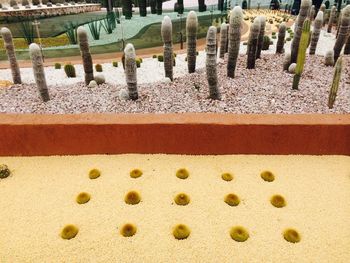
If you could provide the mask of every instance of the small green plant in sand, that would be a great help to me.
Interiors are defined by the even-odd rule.
[[[64,239],[68,239],[68,240],[73,238],[77,235],[79,231],[77,227],[75,225],[69,224],[70,225],[66,225],[62,230],[61,233],[61,237]]]
[[[120,231],[120,234],[125,237],[130,237],[136,234],[137,230],[137,228],[134,224],[128,223],[124,225],[123,225]]]
[[[100,177],[101,173],[99,170],[94,168],[95,169],[90,170],[89,174],[89,178],[91,179],[95,179],[99,177]]]
[[[3,179],[8,177],[8,175],[9,177],[11,173],[7,165],[3,164],[1,165],[0,166],[0,179]]]
[[[189,176],[189,172],[184,168],[179,169],[176,173],[176,176],[181,179],[187,179]]]
[[[189,228],[186,225],[182,224],[177,224],[173,229],[173,234],[176,239],[180,240],[188,238],[191,232]]]
[[[287,229],[283,232],[283,236],[285,240],[292,243],[296,243],[300,242],[301,238],[300,234],[294,229],[289,229],[291,228]]]
[[[270,200],[271,204],[274,206],[278,208],[282,208],[282,207],[286,206],[286,202],[283,196],[279,195],[273,195]]]
[[[136,191],[131,191],[127,193],[124,199],[126,204],[132,205],[136,205],[137,204],[141,201],[141,197],[139,193]]]
[[[244,227],[240,226],[234,226],[236,227],[232,227],[230,231],[230,235],[232,239],[238,242],[242,242],[246,241],[249,237],[249,233]]]
[[[174,200],[177,205],[181,205],[184,206],[188,204],[189,204],[190,200],[190,198],[187,194],[183,193],[180,193],[175,196]]]
[[[137,178],[142,176],[143,172],[139,169],[133,169],[130,173],[130,177],[133,178]]]
[[[231,193],[227,195],[226,195],[224,200],[225,202],[226,203],[231,206],[238,206],[240,202],[240,198],[235,194]]]
[[[261,174],[261,178],[265,181],[270,182],[274,181],[275,177],[273,173],[269,171],[263,171]]]
[[[232,181],[233,179],[233,175],[229,173],[223,173],[221,176],[221,178],[225,181]]]
[[[76,202],[79,204],[84,204],[90,201],[91,197],[90,194],[89,194],[85,192],[81,192],[76,198]]]

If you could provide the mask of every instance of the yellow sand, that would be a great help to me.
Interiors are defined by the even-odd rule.
[[[340,156],[246,156],[242,155],[226,156],[122,155],[104,156],[83,156],[16,158],[0,158],[0,163],[5,163],[12,169],[13,175],[0,181],[0,263],[34,262],[229,262],[350,262],[350,157]],[[234,242],[229,235],[230,227],[240,224],[249,230],[250,238],[244,243]],[[191,228],[191,234],[187,240],[175,240],[172,234],[172,226],[182,222]],[[59,234],[65,224],[77,224],[80,233],[73,239],[64,241]],[[282,236],[283,230],[289,227],[297,229],[301,235],[301,242],[296,244],[286,242]],[[140,191],[142,202],[134,206],[124,204],[124,196],[130,190]],[[136,235],[128,238],[122,237],[119,232],[122,225],[129,222],[138,226]],[[192,200],[188,206],[173,205],[173,197],[180,192],[186,192]],[[268,201],[273,194],[281,194],[286,198],[287,206],[283,208],[275,208]],[[225,195],[231,192],[236,194],[242,199],[238,207],[230,207],[223,200]],[[267,169],[275,173],[276,179],[272,184],[260,179],[260,172]],[[90,193],[92,198],[87,204],[79,205],[75,202],[76,196],[83,191]],[[189,179],[181,180],[175,176],[176,169],[185,167],[190,171]],[[97,180],[88,179],[89,168],[99,168],[103,174]],[[134,168],[140,168],[144,173],[139,179],[129,178],[129,172]],[[222,172],[233,172],[234,180],[227,182],[221,179]]]

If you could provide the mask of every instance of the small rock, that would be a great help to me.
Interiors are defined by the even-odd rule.
[[[104,84],[105,82],[105,78],[103,74],[97,74],[94,78],[94,79],[98,85]]]
[[[289,66],[288,71],[289,73],[294,74],[295,74],[296,64],[297,63],[293,63]]]
[[[129,99],[129,95],[126,89],[121,89],[119,93],[119,99],[122,100],[127,100]]]
[[[98,87],[98,85],[96,81],[95,80],[91,80],[88,86],[90,88],[94,88]]]

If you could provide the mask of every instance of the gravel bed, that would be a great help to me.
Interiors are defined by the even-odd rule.
[[[226,78],[226,61],[220,60],[217,67],[218,71],[219,83],[222,98],[219,102],[208,99],[208,91],[205,70],[201,69],[194,73],[175,78],[173,83],[160,82],[139,85],[139,99],[135,101],[127,101],[119,99],[119,91],[125,88],[125,85],[112,85],[107,83],[96,88],[87,88],[81,83],[64,86],[50,86],[51,101],[45,103],[41,102],[35,85],[31,84],[16,85],[9,88],[0,89],[0,112],[15,113],[79,113],[88,112],[131,113],[210,112],[257,113],[350,113],[350,95],[348,61],[350,57],[345,57],[343,74],[334,108],[330,110],[327,106],[328,96],[333,74],[333,67],[326,67],[323,63],[323,57],[319,56],[308,57],[298,91],[291,90],[293,75],[282,71],[283,56],[263,54],[262,59],[257,60],[256,69],[250,70],[246,69],[246,55],[240,55],[238,62],[235,79]]]

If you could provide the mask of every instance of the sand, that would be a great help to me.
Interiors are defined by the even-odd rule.
[[[216,156],[135,155],[43,157],[0,157],[0,163],[6,163],[12,170],[12,175],[0,181],[0,234],[0,263],[30,262],[319,262],[350,262],[350,156],[250,156],[238,155]],[[250,237],[244,244],[233,241],[229,234],[230,227],[240,224],[249,230]],[[172,227],[178,223],[188,224],[192,232],[187,240],[175,240],[172,234]],[[298,230],[302,238],[300,243],[294,244],[286,242],[281,235],[282,231],[290,226]],[[74,239],[64,240],[58,235],[65,224],[75,224],[81,229]],[[126,205],[123,200],[129,190],[139,190],[143,201],[135,206]],[[135,236],[126,238],[119,234],[120,227],[127,222],[134,223],[138,229]],[[173,197],[179,192],[186,192],[192,199],[188,206],[178,206],[173,203]],[[275,209],[268,200],[274,194],[281,194],[287,199],[287,207]],[[238,207],[229,207],[222,199],[230,192],[236,193],[243,200]],[[91,201],[83,205],[75,204],[75,198],[82,190],[91,193]],[[275,173],[276,181],[268,183],[260,179],[260,172],[267,169]],[[175,177],[176,169],[186,167],[191,174],[185,181]],[[95,166],[103,172],[100,178],[93,180],[88,179],[88,171]],[[140,168],[143,172],[142,177],[135,179],[128,177],[132,168]],[[230,182],[223,181],[220,176],[224,172],[234,173],[234,180]]]

